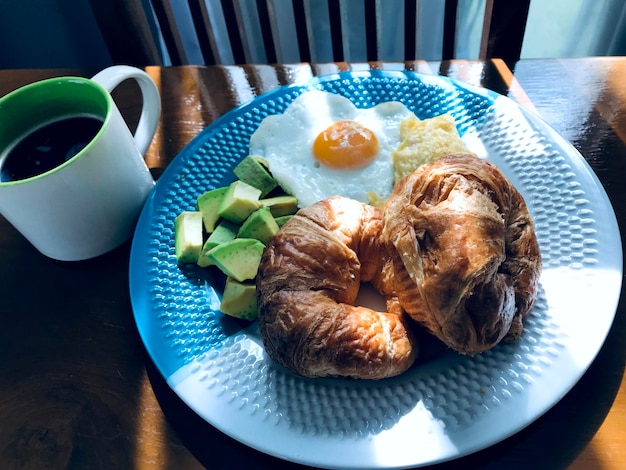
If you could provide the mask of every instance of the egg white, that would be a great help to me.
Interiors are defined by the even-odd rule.
[[[382,199],[387,198],[392,190],[394,173],[390,153],[397,148],[400,142],[400,122],[414,114],[399,102],[386,102],[367,109],[358,108],[348,99],[335,94],[315,90],[304,93],[295,99],[281,115],[273,115],[265,118],[250,139],[250,154],[263,157],[268,161],[271,173],[284,190],[297,198],[301,208],[334,195],[340,195],[367,203],[367,193],[373,191]],[[343,120],[356,121],[373,132],[377,138],[380,148],[377,156],[371,164],[363,168],[351,170],[334,169],[320,164],[314,157],[312,151],[313,142],[320,133],[334,123]]]

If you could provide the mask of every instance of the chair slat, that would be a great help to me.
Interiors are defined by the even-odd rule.
[[[211,26],[210,16],[206,3],[202,0],[188,0],[188,4],[193,21],[200,50],[205,64],[210,65],[216,64],[216,55],[214,51],[217,49],[215,41],[215,28]]]
[[[515,1],[505,0],[487,0],[485,11],[482,40],[481,39],[480,59],[502,58],[510,68],[520,57],[531,0],[519,0]]]
[[[387,61],[402,61],[405,59],[404,50],[404,34],[405,20],[404,1],[400,0],[394,0],[392,1],[378,1],[376,5],[377,33],[377,56],[379,60],[383,59]]]
[[[169,0],[150,0],[155,13],[172,65],[179,65],[188,64],[188,61],[180,31],[173,11]]]
[[[334,58],[333,54],[328,3],[328,0],[303,0],[305,9],[308,38],[312,62],[332,62]]]
[[[365,13],[365,6],[363,0],[339,0],[340,9],[341,27],[343,52],[344,60],[350,62],[363,62],[367,61],[367,39]]]
[[[194,16],[194,21],[198,39],[202,38],[200,44],[205,61],[209,59],[205,64],[234,64],[235,62],[229,36],[228,29],[220,1],[191,0],[187,0],[190,6],[194,5],[194,10],[201,12],[201,17]]]
[[[237,29],[241,42],[244,55],[243,63],[268,63],[268,56],[259,17],[259,11],[256,4],[265,5],[265,1],[247,0],[234,0],[232,1],[237,21]]]
[[[339,62],[344,61],[344,52],[340,4],[339,0],[328,0],[329,18],[330,34],[331,38],[333,61],[337,61]]]
[[[301,0],[292,0],[295,26],[300,60],[304,62],[311,62],[311,52],[309,40],[307,19],[306,16],[306,12],[304,4]]]
[[[266,58],[266,63],[276,63],[277,61],[276,47],[273,32],[275,13],[269,1],[261,0],[257,2],[259,26],[261,33],[262,42]]]
[[[139,66],[150,65],[159,65],[163,64],[155,38],[151,30],[146,13],[140,0],[88,0],[93,12],[112,60],[115,63]]]
[[[234,2],[231,0],[221,0],[221,5],[226,26],[228,38],[230,42],[233,58],[235,64],[242,64],[246,63],[246,59],[244,49],[241,33],[241,24],[238,18]]]
[[[416,55],[418,59],[429,60],[441,60],[443,53],[442,47],[443,43],[445,7],[445,2],[437,1],[436,2],[430,1],[427,2],[419,1],[417,11],[417,38]]]
[[[302,5],[301,0],[267,0],[267,8],[270,26],[275,52],[275,62],[282,63],[296,63],[302,61],[309,61],[310,57],[308,50],[308,43],[301,45],[301,41],[308,41],[306,33],[306,21],[304,17],[304,11],[296,12],[296,4]],[[303,56],[303,49],[307,49],[305,54]]]

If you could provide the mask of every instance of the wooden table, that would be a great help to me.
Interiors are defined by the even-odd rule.
[[[76,263],[57,263],[39,254],[0,216],[0,462],[0,469],[81,468],[215,468],[284,469],[301,467],[261,454],[221,434],[189,410],[168,387],[144,349],[133,320],[128,285],[130,243],[97,259]],[[491,88],[536,111],[583,154],[605,186],[623,231],[626,223],[626,95],[626,58],[561,59],[519,61],[511,72],[501,61],[483,62],[456,61],[440,63],[433,62],[223,67],[146,68],[161,89],[163,104],[162,122],[146,159],[156,177],[198,132],[229,110],[279,86],[329,72],[370,68],[411,70],[444,75]],[[466,468],[497,469],[505,468],[588,469],[616,470],[626,468],[626,384],[624,377],[626,354],[626,308],[621,301],[613,326],[600,353],[578,384],[551,410],[521,432],[492,447],[457,461],[434,466],[439,469]],[[94,70],[0,70],[0,96],[36,79],[69,74],[91,76]],[[127,85],[114,94],[129,121],[136,120],[138,106],[134,88]]]

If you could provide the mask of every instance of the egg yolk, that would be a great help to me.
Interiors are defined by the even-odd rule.
[[[337,121],[319,134],[313,144],[313,155],[320,163],[331,168],[345,170],[362,168],[367,166],[376,158],[379,148],[378,140],[372,131],[354,121]]]

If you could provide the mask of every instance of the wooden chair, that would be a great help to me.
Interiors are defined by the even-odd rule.
[[[251,0],[187,0],[188,17],[177,16],[171,0],[89,0],[113,62],[140,66],[165,64],[180,65],[192,63],[185,42],[191,40],[202,56],[194,64],[224,64],[352,61],[399,61],[432,58],[420,56],[420,31],[418,19],[421,13],[419,0]],[[479,59],[500,57],[510,65],[520,58],[530,0],[487,0],[485,4]],[[439,59],[454,59],[457,33],[458,0],[445,0],[443,25],[439,40],[441,55]],[[390,5],[395,8],[396,17],[388,18]],[[355,53],[355,48],[362,51],[360,55]]]

